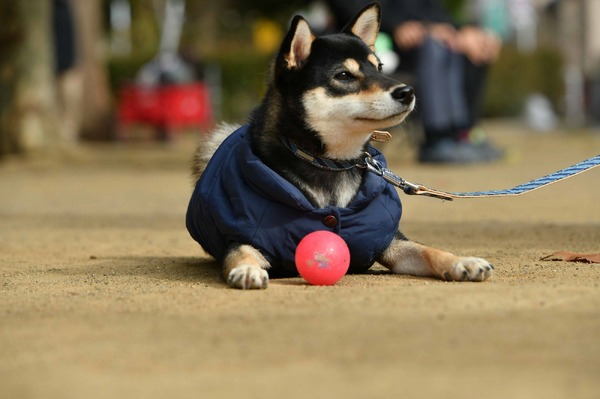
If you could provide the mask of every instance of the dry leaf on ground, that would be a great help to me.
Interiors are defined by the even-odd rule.
[[[558,251],[546,256],[542,257],[541,260],[552,261],[568,261],[572,262],[595,263],[600,263],[600,253],[594,254],[587,254],[577,253],[565,251]]]

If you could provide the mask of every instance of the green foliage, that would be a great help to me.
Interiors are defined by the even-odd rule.
[[[452,16],[455,21],[460,22],[465,22],[466,19],[465,14],[465,0],[442,0],[442,4],[445,8]]]
[[[151,0],[130,0],[132,15],[131,37],[134,56],[138,57],[143,54],[147,54],[156,52],[158,48],[158,44],[160,33],[156,14]]]
[[[562,75],[562,57],[557,50],[549,48],[541,48],[529,53],[521,53],[513,46],[505,46],[502,51],[501,58],[491,67],[484,105],[484,114],[489,117],[504,116],[516,116],[521,114],[526,99],[530,94],[539,93],[548,97],[555,109],[560,109],[562,95],[564,91]]]
[[[220,66],[222,77],[222,119],[233,122],[245,122],[251,110],[258,106],[261,99],[266,89],[267,73],[271,57],[263,55],[251,49],[247,51],[234,53],[225,53],[217,54],[208,57],[205,61]]]
[[[305,0],[288,0],[284,1],[278,0],[255,0],[251,1],[243,0],[236,0],[231,2],[230,6],[231,6],[243,13],[248,13],[259,14],[265,17],[280,19],[287,19],[299,9],[306,6],[308,2]]]

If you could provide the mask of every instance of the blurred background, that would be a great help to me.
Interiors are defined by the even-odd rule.
[[[207,131],[217,119],[243,123],[265,91],[266,70],[293,15],[301,12],[317,32],[328,32],[334,24],[326,4],[318,1],[279,0],[38,0],[18,1],[0,0],[0,155],[28,153],[55,147],[73,146],[82,141],[128,140],[133,138],[172,139],[183,131]],[[485,118],[522,118],[534,129],[543,131],[560,127],[600,127],[600,23],[600,0],[446,0],[445,4],[457,20],[467,22],[477,9],[485,26],[495,30],[503,39],[502,53],[490,72],[483,108]]]

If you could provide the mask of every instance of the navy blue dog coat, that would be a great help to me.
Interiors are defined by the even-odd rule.
[[[351,257],[349,273],[365,272],[390,244],[398,228],[402,209],[399,197],[394,187],[375,174],[366,173],[359,191],[349,205],[343,208],[332,206],[321,208],[314,207],[299,189],[263,163],[252,151],[247,124],[231,134],[215,152],[194,190],[187,210],[186,223],[189,233],[207,252],[221,262],[232,243],[249,244],[260,251],[271,264],[270,276],[294,276],[298,274],[294,262],[295,250],[299,242],[306,234],[319,230],[329,230],[341,236],[349,246]],[[383,154],[369,146],[369,153],[385,166]]]

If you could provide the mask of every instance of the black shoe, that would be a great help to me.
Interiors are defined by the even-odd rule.
[[[469,164],[472,163],[482,163],[495,161],[499,159],[503,156],[503,151],[495,147],[487,140],[481,142],[476,144],[467,141],[459,142],[450,139],[440,141],[434,145],[421,148],[419,154],[419,161],[425,163]]]

